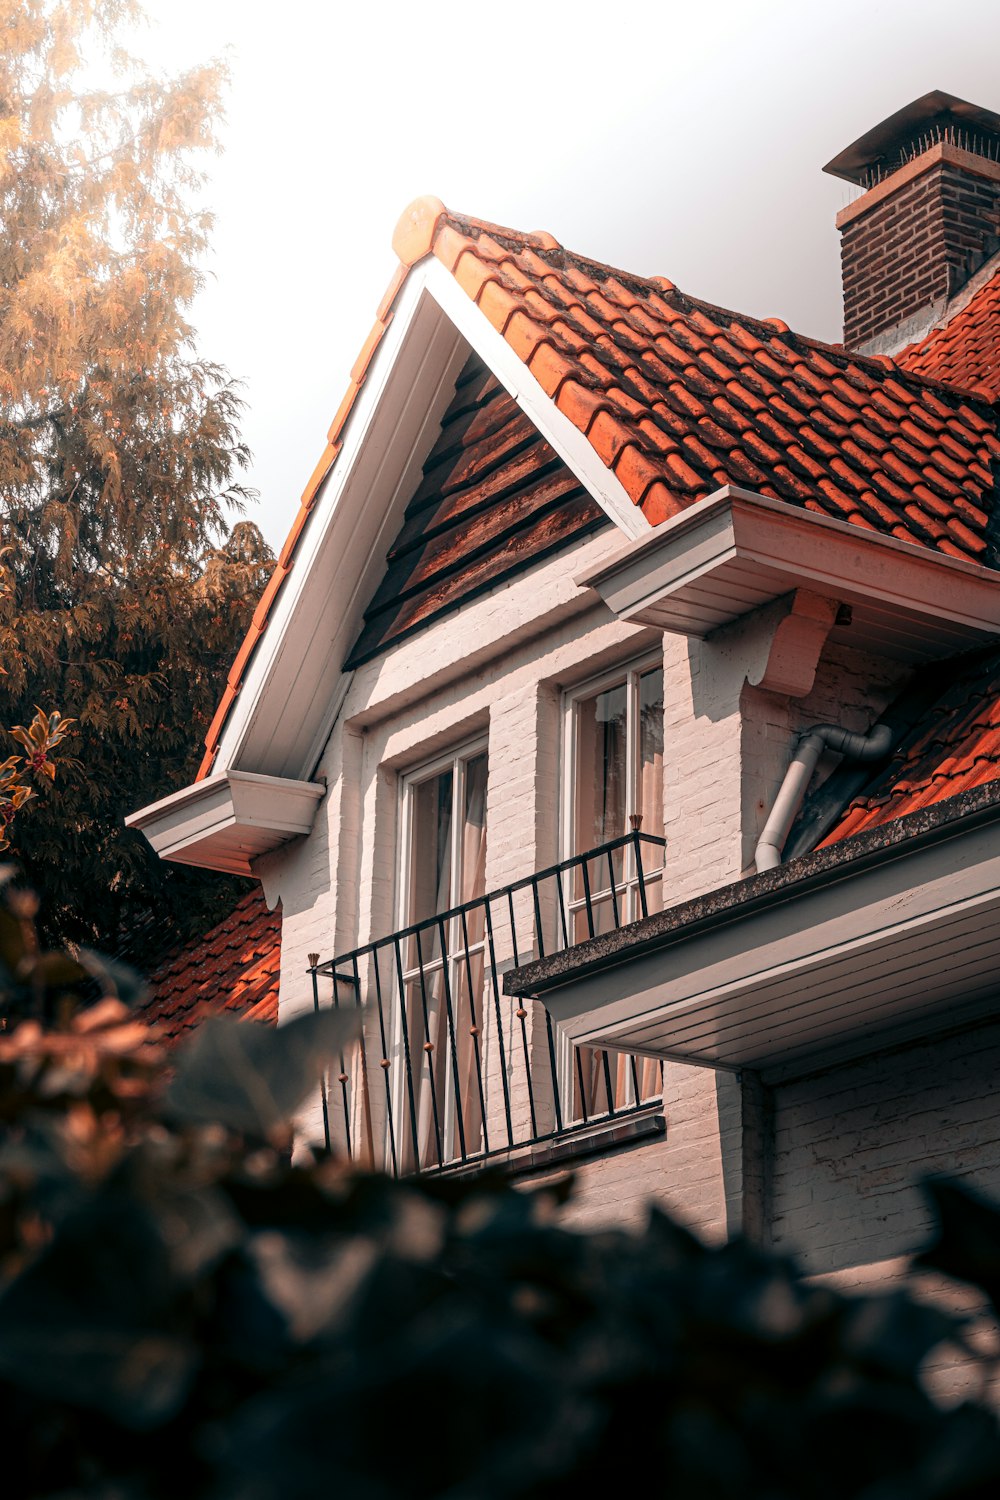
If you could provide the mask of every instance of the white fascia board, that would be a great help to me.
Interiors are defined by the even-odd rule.
[[[903,1036],[920,1036],[959,1022],[972,1010],[996,1012],[997,915],[1000,910],[1000,861],[995,820],[840,875],[829,883],[788,889],[766,908],[732,909],[716,922],[706,921],[647,943],[632,956],[626,949],[607,962],[573,968],[532,988],[574,1044],[628,1050],[722,1068],[752,1067],[778,1079],[860,1053]],[[635,925],[636,941],[657,919]]]
[[[326,788],[321,784],[257,775],[231,770],[185,788],[126,817],[126,825],[144,834],[160,858],[224,871],[250,873],[250,860],[310,831]]]
[[[411,269],[342,434],[342,447],[297,547],[293,568],[280,590],[264,635],[257,647],[220,742],[216,765],[221,771],[233,766],[293,778],[312,775],[350,684],[339,668],[360,628],[363,611],[380,579],[384,560],[469,348],[476,351],[583,485],[628,538],[650,532],[649,523],[589,443],[546,394],[527,368],[440,262],[431,257]]]
[[[862,609],[869,608],[882,619],[896,614],[916,642],[924,631],[930,655],[936,627],[944,627],[948,643],[970,643],[1000,635],[1000,574],[981,565],[807,511],[728,484],[626,547],[603,564],[576,579],[579,586],[594,588],[617,617],[689,634],[703,634],[790,590],[801,586]]]
[[[216,764],[296,777],[312,774],[351,680],[339,669],[358,631],[367,596],[359,600],[369,578],[373,560],[380,571],[392,538],[384,533],[398,522],[413,472],[413,451],[430,423],[439,422],[466,354],[464,343],[426,291],[424,267],[418,266],[407,276],[391,320],[370,365],[342,435],[342,447],[297,546],[293,566],[279,593],[264,635],[258,645],[220,741]]]
[[[642,537],[654,529],[611,470],[605,466],[587,438],[562,412],[537,381],[530,370],[440,262],[432,259],[425,265],[428,290],[473,348],[491,369],[532,422],[609,517],[630,538]]]

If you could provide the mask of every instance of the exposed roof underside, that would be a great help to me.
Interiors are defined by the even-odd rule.
[[[388,556],[386,574],[365,612],[365,625],[344,666],[349,670],[567,543],[607,522],[604,513],[479,358],[471,355],[456,383],[456,391]]]
[[[233,668],[210,733],[200,776],[210,770],[226,721],[323,482],[336,459],[345,425],[386,328],[409,268],[430,254],[437,258],[525,365],[560,413],[572,423],[654,526],[727,483],[956,556],[996,565],[991,523],[995,503],[993,466],[1000,452],[991,390],[962,391],[915,375],[886,359],[864,359],[794,334],[777,320],[762,322],[686,297],[667,280],[635,277],[574,255],[546,234],[523,234],[447,213],[435,199],[421,199],[404,214],[393,241],[402,265],[387,293],[275,571]]]
[[[1000,651],[978,652],[955,664],[953,678],[903,738],[886,767],[851,801],[838,823],[820,845],[831,844],[941,802],[972,788],[1000,780]]]
[[[140,1011],[144,1020],[160,1027],[170,1041],[180,1041],[210,1014],[224,1014],[271,1024],[277,1023],[281,933],[281,911],[268,909],[261,889],[249,892],[227,917],[205,934],[171,951],[149,978],[150,995]]]

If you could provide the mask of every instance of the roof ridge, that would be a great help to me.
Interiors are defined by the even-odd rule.
[[[823,340],[794,328],[778,316],[759,316],[713,302],[686,291],[669,278],[659,274],[645,276],[581,254],[569,248],[546,231],[525,232],[450,210],[441,204],[434,232],[442,218],[460,232],[474,231],[512,246],[529,244],[543,259],[555,255],[572,260],[573,264],[613,278],[631,290],[654,288],[666,297],[676,297],[699,311],[719,315],[742,325],[751,325],[751,331],[768,331],[792,338],[817,351],[831,356],[847,365],[854,363],[868,369],[897,372],[906,382],[912,382],[924,388],[994,407],[1000,404],[1000,399],[984,387],[961,387],[951,382],[912,371],[892,356],[867,354],[848,350],[844,345]],[[995,261],[1000,272],[999,252]],[[425,200],[438,205],[440,200]],[[433,238],[427,252],[433,250]]]

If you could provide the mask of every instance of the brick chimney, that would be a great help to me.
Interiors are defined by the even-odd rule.
[[[948,301],[985,261],[1000,250],[1000,115],[935,90],[895,113],[836,156],[823,170],[860,186],[862,194],[838,214],[836,224],[841,233],[845,346],[859,351],[891,353],[919,336],[942,315]]]

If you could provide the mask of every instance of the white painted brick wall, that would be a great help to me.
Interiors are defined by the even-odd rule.
[[[284,913],[280,1013],[284,1019],[313,1004],[307,965],[310,952],[328,958],[393,930],[397,926],[396,861],[399,773],[476,734],[489,734],[488,888],[498,888],[556,860],[559,849],[562,691],[594,673],[647,652],[660,636],[613,621],[572,583],[573,576],[621,544],[605,534],[551,560],[383,654],[357,672],[320,767],[330,786],[311,835],[260,862],[268,901],[281,900]],[[764,660],[780,604],[703,642],[664,636],[665,710],[664,814],[668,848],[665,900],[670,905],[736,879],[745,871],[799,729],[818,720],[833,719],[866,729],[901,673],[844,650],[827,654],[809,699],[793,704],[744,685]],[[576,1222],[633,1221],[650,1195],[707,1234],[721,1235],[739,1212],[738,1132],[720,1116],[718,1083],[711,1071],[666,1065],[667,1137],[579,1164],[577,1196],[568,1214]],[[304,1116],[306,1133],[319,1134],[318,1107]],[[545,1039],[537,1033],[530,1038],[535,1059]],[[517,1097],[514,1111],[524,1115],[527,1100]]]
[[[773,1240],[777,1248],[798,1254],[808,1272],[829,1273],[868,1262],[888,1261],[918,1247],[926,1235],[930,1217],[917,1184],[927,1174],[953,1174],[1000,1198],[1000,1112],[995,1086],[1000,1068],[1000,1023],[894,1053],[879,1055],[776,1091]]]

